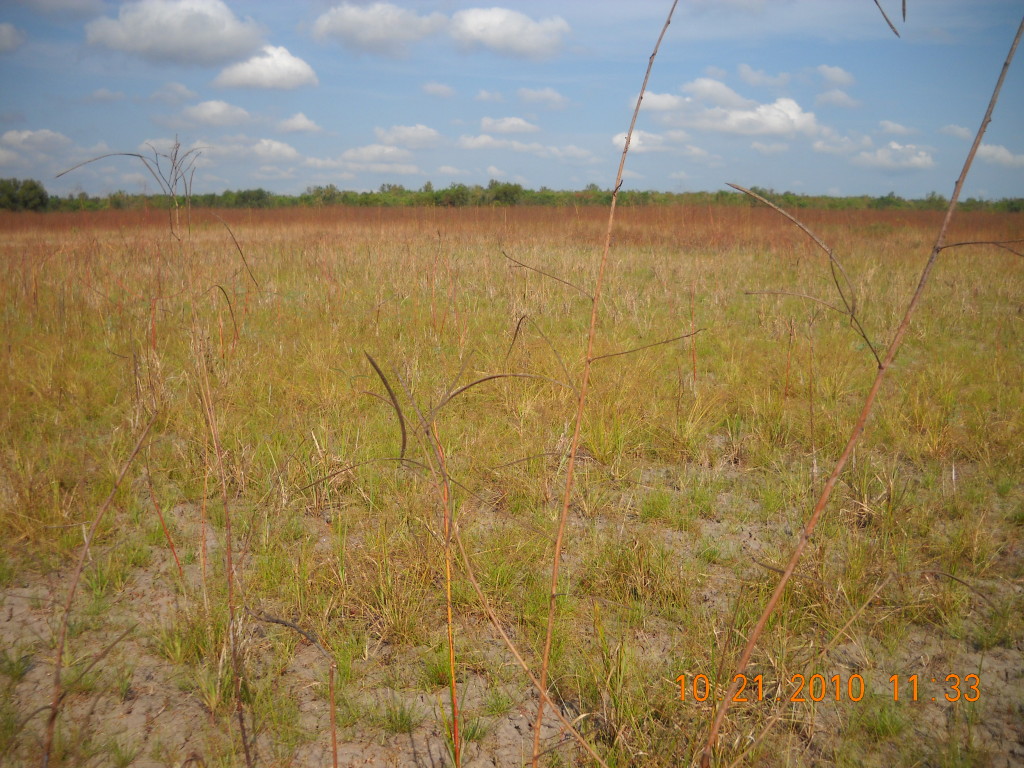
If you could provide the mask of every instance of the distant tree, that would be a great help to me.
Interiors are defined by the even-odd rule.
[[[46,210],[49,204],[49,196],[42,184],[34,179],[28,179],[22,180],[14,178],[0,180],[0,208],[15,211],[41,211]]]

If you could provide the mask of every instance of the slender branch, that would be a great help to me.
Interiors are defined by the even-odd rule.
[[[631,140],[656,57],[679,0],[674,0],[651,54],[625,139],[610,205],[604,245],[595,282],[587,340],[587,347],[566,471],[566,478],[552,560],[548,617],[540,672],[539,689],[546,692],[548,671],[557,610],[559,568],[564,537],[568,519],[574,482],[574,472],[580,441],[596,336],[601,293],[610,252],[617,202]],[[532,755],[532,767],[537,768],[540,750],[540,734],[546,698],[543,692],[538,704],[534,728],[534,739]]]
[[[749,290],[744,292],[745,295],[776,295],[807,299],[823,306],[842,315],[847,315],[846,311],[817,297],[811,295],[798,292],[775,290]]]
[[[407,445],[407,439],[406,422],[397,398],[388,380],[379,366],[373,358],[368,352],[364,352],[366,357],[383,383],[398,417],[401,434],[400,460],[404,458]]]
[[[1024,18],[1022,18],[972,146],[966,158],[936,240],[917,285],[906,307],[904,315],[880,365],[846,445],[825,485],[803,530],[785,571],[752,631],[735,669],[735,675],[741,675],[747,667],[754,648],[796,568],[836,484],[864,430],[887,370],[898,352],[939,255],[944,247],[946,235],[966,179],[999,97],[1006,75],[1024,31]],[[717,711],[699,762],[703,768],[709,768],[717,737],[741,678],[735,676]]]
[[[689,333],[668,339],[613,353],[609,353],[593,357],[590,361],[592,363],[604,359],[630,354],[655,347],[692,337],[707,329],[701,328]]]
[[[593,302],[595,298],[582,288],[573,283],[558,277],[554,275],[522,262],[510,256],[502,250],[502,254],[505,258],[519,266],[535,272],[572,288],[573,288]]]
[[[886,13],[878,0],[874,0],[876,6],[892,31],[899,39],[900,35],[895,26]],[[906,14],[906,5],[904,0],[903,7],[903,17],[905,22]]]

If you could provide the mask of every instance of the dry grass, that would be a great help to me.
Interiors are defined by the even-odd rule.
[[[220,221],[199,210],[182,242],[168,236],[166,213],[1,215],[4,355],[0,383],[0,570],[5,616],[0,626],[8,704],[0,705],[0,749],[16,764],[36,763],[50,677],[60,603],[83,537],[143,426],[155,415],[152,436],[98,528],[68,628],[65,681],[130,630],[65,697],[54,755],[55,763],[178,764],[194,752],[208,764],[242,764],[237,729],[232,727],[221,479],[200,391],[215,410],[232,524],[238,605],[286,619],[318,635],[337,663],[343,757],[447,755],[443,512],[416,410],[437,423],[458,527],[496,614],[532,664],[543,647],[552,541],[588,315],[586,297],[501,255],[585,286],[603,231],[604,211],[564,209],[307,210],[222,213],[244,252],[252,277]],[[823,258],[773,213],[757,208],[620,209],[595,348],[599,356],[705,328],[689,340],[595,362],[552,657],[551,690],[609,764],[678,765],[700,747],[712,702],[679,701],[677,676],[705,674],[720,687],[769,591],[874,375],[871,353],[838,316],[793,296],[744,294],[767,289],[834,297]],[[1024,376],[1021,259],[1003,251],[972,246],[945,253],[861,447],[754,659],[773,700],[734,706],[722,738],[722,765],[741,755],[756,764],[986,764],[1021,747],[1021,581]],[[299,635],[240,612],[235,626],[245,709],[259,763],[319,764],[328,750],[327,665]],[[463,572],[452,583],[458,680],[466,722],[464,761],[486,755],[505,766],[528,754],[533,696],[497,640]],[[884,346],[933,238],[939,214],[899,212],[803,212],[803,220],[836,250],[857,288],[868,336]],[[792,704],[774,695],[794,674],[864,675],[870,693],[864,700]],[[980,701],[928,701],[893,703],[888,677],[973,675],[982,680]],[[950,241],[1020,239],[1020,216],[971,213],[958,219]],[[365,352],[381,365],[409,422],[408,462],[400,464],[397,415]],[[529,373],[479,384],[430,414],[455,387],[494,373]],[[546,755],[552,765],[583,760],[568,743]]]

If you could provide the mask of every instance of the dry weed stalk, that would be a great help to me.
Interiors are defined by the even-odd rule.
[[[538,704],[534,727],[534,739],[531,764],[536,768],[540,757],[540,735],[546,701],[547,680],[557,607],[559,567],[563,542],[566,530],[574,481],[574,471],[577,458],[594,352],[600,301],[610,249],[617,201],[632,136],[657,53],[670,24],[678,2],[674,0],[650,57],[643,81],[625,138],[610,205],[603,249],[591,301],[591,315],[587,338],[586,353],[579,391],[575,419],[566,468],[566,478],[552,561],[548,617],[539,678],[539,688],[542,692]]]
[[[716,712],[700,761],[702,768],[710,767],[716,740],[732,699],[739,687],[740,677],[746,669],[754,648],[796,568],[836,484],[862,435],[868,418],[873,410],[881,384],[904,339],[914,312],[927,285],[934,266],[945,245],[945,239],[965,181],[992,115],[1007,73],[1024,30],[1023,17],[999,75],[987,109],[959,176],[933,247],[914,291],[907,305],[902,319],[883,357],[879,361],[878,370],[844,449],[825,484],[777,586],[750,634],[734,671],[734,676]],[[810,233],[802,224],[796,222],[806,232]]]

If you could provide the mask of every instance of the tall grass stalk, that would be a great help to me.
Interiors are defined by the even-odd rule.
[[[656,57],[678,3],[674,0],[650,57],[641,88],[625,138],[610,205],[603,249],[591,298],[591,316],[587,335],[586,352],[566,470],[566,477],[552,560],[548,615],[539,679],[540,688],[546,690],[557,609],[559,566],[571,501],[576,464],[593,359],[601,295],[610,251],[617,201],[631,140]],[[532,765],[537,768],[541,751],[540,737],[546,700],[542,695],[539,700],[534,726]]]
[[[936,239],[911,298],[907,304],[901,321],[883,357],[879,362],[878,369],[844,449],[825,484],[785,569],[772,595],[751,632],[734,670],[733,680],[716,711],[701,758],[701,768],[710,767],[717,737],[733,697],[739,688],[741,677],[746,669],[755,646],[797,566],[835,486],[859,441],[873,408],[885,375],[901,346],[916,308],[924,292],[935,264],[945,247],[946,236],[964,184],[987,127],[990,122],[1005,79],[1024,30],[1024,17],[1022,19],[998,78],[986,111],[958,178]]]

